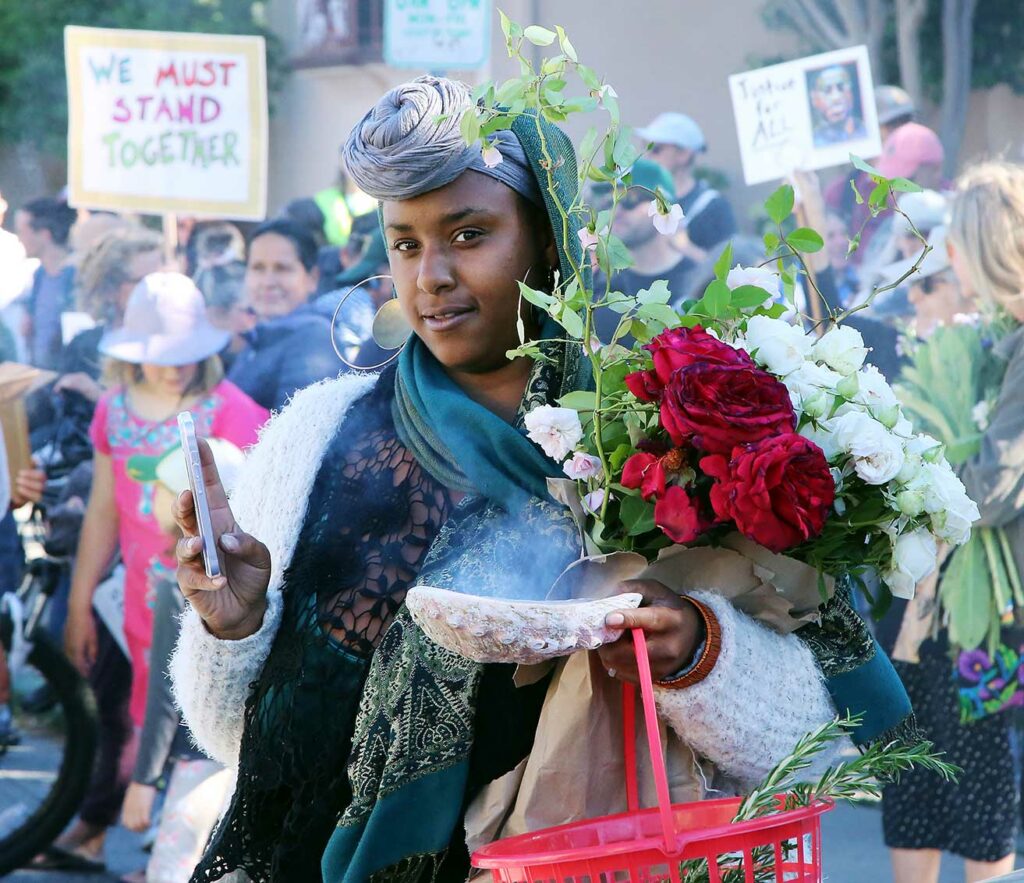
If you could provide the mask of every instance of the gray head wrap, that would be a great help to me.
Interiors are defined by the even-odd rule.
[[[470,88],[462,82],[431,76],[424,76],[393,89],[383,96],[352,131],[343,149],[343,157],[349,175],[364,192],[380,200],[401,200],[411,198],[446,185],[470,169],[499,180],[538,206],[544,207],[538,183],[520,142],[511,131],[500,131],[496,136],[502,161],[490,169],[485,163],[479,145],[466,146],[460,132],[461,115],[471,101]]]

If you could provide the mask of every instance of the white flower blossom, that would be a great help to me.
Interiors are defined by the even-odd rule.
[[[577,411],[572,409],[543,405],[525,414],[525,422],[529,438],[541,447],[546,455],[559,462],[563,461],[575,448],[584,435]]]
[[[661,210],[658,200],[652,200],[649,206],[648,212],[657,231],[663,235],[674,235],[677,231],[684,216],[681,206],[677,203],[671,205],[665,214]]]
[[[971,414],[973,420],[978,429],[982,432],[986,431],[990,423],[991,403],[985,399],[977,403],[973,408]]]
[[[503,162],[503,156],[494,142],[490,142],[482,151],[482,158],[485,165],[489,168],[494,168]]]
[[[827,367],[805,360],[798,368],[785,376],[782,380],[790,393],[794,406],[813,417],[822,417],[830,406],[835,394],[836,386],[842,379],[841,375]]]
[[[862,480],[871,485],[883,485],[895,478],[903,465],[905,456],[903,443],[881,424],[864,412],[850,411],[835,419],[835,443],[840,450],[849,454],[853,458],[855,471]]]
[[[899,401],[891,387],[877,368],[873,365],[869,364],[857,372],[858,390],[854,397],[854,401],[867,407],[873,412],[899,405]]]
[[[844,376],[857,372],[863,365],[868,352],[860,332],[849,326],[837,325],[824,334],[813,346],[813,356]]]
[[[882,576],[895,596],[909,600],[913,598],[917,584],[935,570],[937,559],[937,547],[935,538],[927,529],[920,528],[911,532],[904,533],[895,538],[893,546],[893,568]]]
[[[726,280],[726,285],[731,289],[749,285],[763,289],[766,293],[766,298],[777,298],[781,292],[781,279],[778,273],[765,267],[744,267],[738,264],[729,271]]]
[[[565,461],[563,468],[564,473],[572,480],[586,480],[599,478],[603,473],[602,463],[599,458],[583,452],[575,452],[571,458]]]
[[[597,247],[599,240],[599,234],[588,227],[583,227],[576,232],[584,251],[590,250]]]
[[[811,338],[800,328],[780,319],[772,319],[766,316],[753,316],[748,321],[743,346],[754,359],[774,374],[785,377],[802,366],[810,352],[812,344]]]
[[[906,485],[908,491],[920,494],[924,510],[932,516],[932,526],[939,538],[954,545],[961,545],[969,538],[973,524],[979,519],[980,513],[976,504],[968,495],[962,483],[945,460],[937,462],[923,462],[916,477]]]
[[[589,493],[583,498],[582,502],[585,509],[593,514],[599,514],[605,498],[605,489],[601,488]]]

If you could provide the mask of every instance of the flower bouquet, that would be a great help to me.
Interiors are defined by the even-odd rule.
[[[877,571],[892,594],[910,598],[916,584],[936,567],[937,541],[965,543],[977,514],[935,438],[917,433],[881,373],[866,362],[868,352],[859,333],[829,310],[825,321],[807,329],[795,307],[798,283],[817,293],[804,257],[824,247],[817,231],[792,225],[794,190],[785,184],[764,203],[775,229],[765,234],[766,262],[758,267],[732,266],[731,248],[725,247],[702,298],[680,313],[665,281],[631,296],[615,290],[616,272],[632,264],[626,245],[611,232],[618,202],[632,186],[631,168],[640,155],[629,128],[621,124],[614,91],[583,64],[562,28],[522,27],[501,16],[510,56],[520,58],[524,74],[499,85],[483,84],[461,122],[465,138],[491,150],[496,133],[527,109],[557,123],[578,112],[605,110],[611,123],[603,134],[591,128],[580,147],[579,192],[570,198],[556,183],[553,158],[547,191],[563,220],[563,234],[578,236],[584,256],[550,293],[520,283],[521,297],[553,318],[572,337],[585,339],[595,385],[526,415],[529,436],[562,465],[583,506],[576,508],[591,553],[638,552],[651,562],[672,545],[716,544],[736,531],[772,553],[783,553],[816,569],[823,595],[831,576]],[[874,215],[889,209],[893,193],[917,189],[909,180],[886,178],[865,162],[856,161],[876,182],[867,200]],[[651,222],[664,234],[675,233],[681,214],[660,189],[649,193]],[[611,340],[594,339],[595,315],[602,310],[619,314]],[[611,193],[610,207],[598,212],[587,203],[587,182],[596,182]],[[523,53],[523,45],[554,46],[561,50],[534,69]],[[545,359],[541,341],[525,341],[508,355]],[[569,73],[576,72],[588,93],[573,99],[564,94]],[[592,267],[604,282],[594,290]]]
[[[868,352],[861,337],[824,304],[827,321],[808,327],[796,308],[798,284],[817,292],[804,257],[824,247],[818,232],[793,223],[795,193],[789,185],[778,188],[764,204],[775,229],[765,235],[766,262],[760,267],[733,266],[731,247],[722,251],[702,297],[683,311],[663,280],[632,296],[615,289],[616,274],[633,264],[628,249],[612,231],[617,204],[634,185],[632,170],[641,153],[629,128],[621,124],[615,91],[584,64],[562,28],[523,27],[500,15],[510,57],[520,62],[521,76],[479,86],[460,123],[466,143],[479,143],[489,162],[501,162],[499,134],[525,113],[560,124],[573,114],[604,111],[609,121],[604,132],[592,127],[579,145],[579,188],[562,186],[567,158],[549,149],[540,123],[536,129],[548,175],[544,197],[562,219],[559,240],[580,242],[568,274],[547,291],[519,282],[521,298],[565,329],[563,343],[581,343],[594,384],[525,414],[526,432],[560,467],[565,480],[552,479],[553,493],[574,511],[590,561],[619,575],[612,563],[630,557],[654,568],[678,565],[683,555],[742,551],[753,577],[771,582],[787,563],[814,579],[809,605],[784,603],[795,619],[816,613],[836,576],[878,570],[890,592],[906,596],[936,564],[937,540],[964,542],[976,513],[934,438],[916,433],[887,382],[866,360]],[[748,820],[780,809],[775,796],[787,789],[795,806],[829,795],[846,796],[845,786],[921,762],[941,770],[928,746],[878,745],[862,764],[841,767],[816,786],[789,789],[811,754],[848,731],[841,723],[809,736],[739,811]],[[866,199],[873,215],[889,209],[893,193],[917,189],[907,180],[886,178],[859,159],[876,184]],[[658,189],[648,192],[651,223],[664,236],[676,232],[683,212]],[[544,341],[528,340],[520,322],[520,344],[508,357],[548,358]],[[610,340],[595,338],[598,310],[619,316]],[[678,870],[691,883],[710,879],[710,868],[704,860]],[[757,860],[757,879],[777,879],[774,853]],[[605,207],[598,211],[587,202],[590,183],[602,184]],[[584,94],[568,95],[570,75],[582,82]],[[949,500],[943,508],[926,506],[925,497]],[[549,57],[532,60],[544,47],[552,47]]]

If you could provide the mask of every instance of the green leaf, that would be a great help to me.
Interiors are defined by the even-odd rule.
[[[460,132],[464,141],[467,145],[471,145],[479,139],[480,135],[480,123],[475,106],[471,106],[465,110],[460,121]]]
[[[612,151],[612,158],[619,167],[623,169],[631,168],[641,153],[632,142],[632,130],[628,127],[621,127],[615,139]]]
[[[861,194],[856,185],[856,180],[851,178],[849,182],[852,190],[855,196],[856,203],[860,205],[864,204],[864,200]]]
[[[889,183],[883,180],[874,187],[868,199],[869,205],[876,208],[882,208],[885,206],[889,192]]]
[[[894,191],[911,193],[918,192],[922,192],[922,187],[910,180],[902,177],[897,177],[890,180],[890,186]]]
[[[716,279],[709,284],[701,301],[706,315],[715,318],[721,317],[728,311],[733,293],[724,282]]]
[[[511,105],[515,101],[522,97],[526,89],[526,84],[521,78],[514,78],[506,81],[499,87],[496,93],[496,103],[503,106]]]
[[[569,393],[558,400],[560,406],[578,411],[591,412],[595,409],[596,401],[596,397],[594,391],[578,390]]]
[[[575,49],[569,40],[564,30],[561,26],[556,25],[556,31],[558,36],[560,47],[563,53],[574,63],[578,62],[578,57]]]
[[[581,79],[588,89],[597,90],[601,89],[601,81],[595,72],[590,68],[581,64],[577,68],[577,72]]]
[[[768,231],[763,236],[766,254],[770,254],[778,248],[780,244],[780,239],[778,235],[772,231]]]
[[[638,292],[635,299],[642,304],[649,304],[653,303],[662,304],[668,304],[671,298],[667,280],[656,280],[648,289],[644,289]]]
[[[850,153],[850,163],[857,169],[866,173],[876,179],[880,180],[884,180],[885,176],[873,166],[861,158]]]
[[[547,46],[552,44],[555,40],[557,36],[555,32],[536,25],[532,25],[525,28],[523,33],[527,40],[538,46]]]
[[[811,228],[807,227],[800,227],[790,233],[785,237],[785,241],[795,250],[806,253],[815,253],[819,251],[825,246],[821,235]]]
[[[861,239],[861,234],[858,232],[853,238],[849,240],[846,256],[848,258],[859,248]]]
[[[654,505],[637,496],[626,496],[621,500],[620,509],[620,518],[628,536],[634,536],[655,529],[654,514]]]
[[[520,25],[512,21],[504,12],[499,9],[499,13],[502,31],[507,40],[513,40],[519,37],[522,33],[522,29]]]
[[[777,224],[781,224],[792,213],[794,205],[794,189],[788,184],[780,187],[768,197],[765,203],[765,209],[770,219]]]
[[[520,281],[518,283],[521,297],[525,300],[534,305],[546,310],[557,300],[549,293],[534,289]]]
[[[735,309],[747,309],[760,306],[772,296],[766,290],[758,286],[750,285],[742,285],[731,291],[730,304]]]
[[[598,143],[598,133],[596,127],[590,127],[580,142],[579,155],[581,163],[589,162],[597,147]]]
[[[642,318],[651,319],[661,323],[667,327],[673,327],[677,325],[679,321],[679,315],[672,307],[666,304],[654,303],[640,305],[637,311],[637,315]]]
[[[596,98],[589,97],[581,97],[566,101],[561,107],[567,113],[588,113],[597,109],[599,103]]]
[[[570,336],[581,340],[585,331],[585,326],[583,320],[578,313],[562,304],[559,308],[555,318],[562,326]]]
[[[716,261],[714,265],[714,273],[716,278],[723,281],[725,280],[731,267],[733,252],[732,243],[728,242]]]

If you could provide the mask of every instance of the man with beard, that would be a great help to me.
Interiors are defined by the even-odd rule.
[[[815,147],[826,147],[866,137],[866,131],[859,107],[855,106],[853,82],[848,65],[833,65],[808,74],[809,89],[814,122],[813,133]]]
[[[670,205],[677,201],[671,175],[664,167],[650,160],[641,158],[635,163],[632,173],[632,185],[616,206],[611,232],[623,241],[633,257],[634,265],[615,274],[610,289],[632,297],[661,280],[667,281],[673,304],[678,303],[690,286],[696,264],[678,251],[671,236],[662,235],[655,227],[649,209],[655,190],[660,187]],[[619,320],[619,314],[603,307],[595,313],[597,334],[605,344],[611,340]],[[607,185],[596,185],[593,193],[594,207],[602,209],[611,207],[611,188]],[[602,275],[595,279],[595,290],[600,297],[607,288]]]

